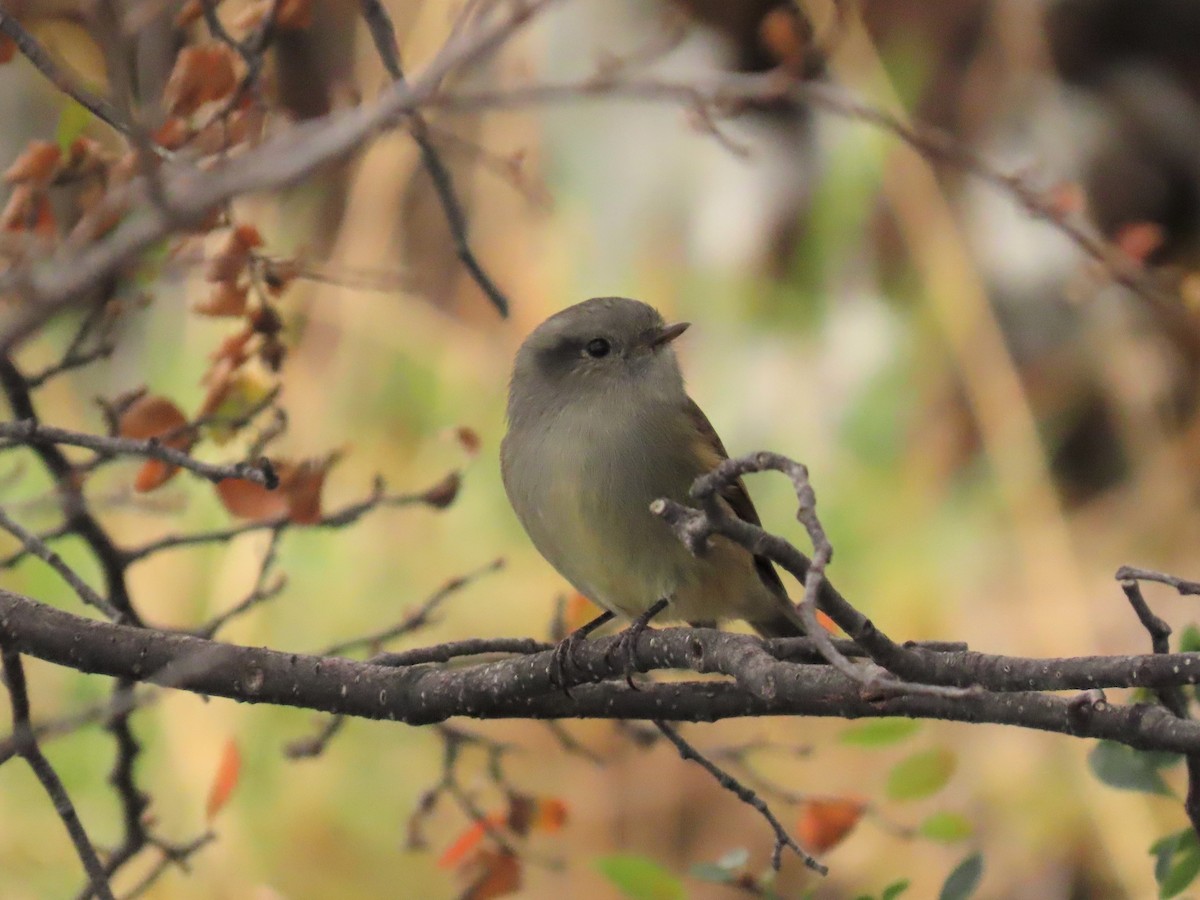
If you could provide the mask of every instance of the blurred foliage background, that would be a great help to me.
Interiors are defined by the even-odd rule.
[[[496,466],[508,369],[519,340],[546,315],[592,295],[629,294],[695,325],[679,348],[691,390],[735,454],[768,447],[808,463],[836,554],[830,578],[896,639],[966,640],[973,649],[1037,656],[1147,651],[1148,642],[1111,576],[1123,562],[1196,576],[1196,354],[1169,321],[1106,279],[1053,224],[1031,220],[1003,192],[917,154],[868,125],[793,106],[750,108],[719,124],[719,141],[673,105],[591,100],[551,108],[433,117],[434,134],[468,200],[472,244],[513,302],[512,318],[500,322],[458,264],[429,181],[404,133],[385,135],[348,163],[284,194],[239,202],[238,216],[259,226],[272,253],[302,252],[327,278],[294,286],[283,304],[293,348],[282,375],[291,425],[280,449],[301,457],[344,447],[325,504],[361,498],[378,472],[394,487],[420,489],[465,466],[464,490],[449,510],[381,510],[350,530],[287,533],[280,551],[288,592],[232,625],[225,639],[308,652],[393,622],[446,581],[502,555],[507,566],[465,589],[416,643],[471,636],[544,635],[565,585],[532,549],[505,501]],[[1196,55],[1200,16],[1191,3],[1162,0],[1014,3],[869,0],[844,24],[815,3],[812,75],[848,84],[872,102],[946,129],[1005,171],[1024,171],[1047,190],[1076,185],[1098,225],[1121,247],[1150,232],[1147,260],[1188,294],[1200,198]],[[912,896],[928,897],[971,847],[987,860],[981,897],[1145,897],[1155,892],[1149,844],[1185,824],[1178,801],[1105,788],[1087,771],[1085,742],[1000,728],[928,723],[897,748],[865,749],[840,743],[841,721],[734,721],[687,730],[701,748],[765,738],[812,750],[802,758],[767,751],[753,758],[759,772],[798,793],[865,796],[873,811],[827,858],[832,875],[819,883],[789,860],[781,884],[839,898],[913,878]],[[419,728],[352,721],[319,760],[285,761],[282,747],[315,727],[313,715],[170,693],[137,716],[142,778],[163,829],[184,839],[202,830],[204,801],[224,744],[234,737],[246,759],[239,786],[189,873],[169,872],[150,897],[446,897],[460,888],[435,858],[468,824],[446,805],[428,823],[431,851],[406,850],[406,820],[439,772],[440,742]],[[676,872],[742,846],[764,867],[771,842],[762,821],[668,748],[638,749],[609,723],[566,723],[605,765],[566,753],[542,724],[464,723],[522,748],[509,762],[515,785],[569,805],[565,828],[533,839],[521,896],[616,896],[593,862],[615,850],[642,853]],[[488,69],[459,78],[456,87],[587,76],[603,60],[661,46],[637,71],[658,76],[770,68],[758,24],[771,4],[575,0],[550,14]],[[93,399],[144,384],[192,409],[203,395],[198,380],[224,327],[187,312],[200,287],[197,272],[168,265],[110,361],[46,388],[40,409],[54,425],[96,428]],[[292,117],[315,116],[385,83],[353,3],[317,0],[317,26],[275,49],[273,81]],[[251,535],[221,547],[163,555],[135,569],[133,589],[150,620],[184,628],[236,601],[251,585],[266,538]],[[7,898],[69,897],[81,880],[65,836],[28,771],[9,765],[0,774],[0,894]],[[164,532],[226,521],[207,486],[181,478],[136,504],[124,492],[133,464],[88,487],[118,539],[132,544]],[[46,746],[98,843],[118,839],[116,808],[105,781],[112,743],[94,727]],[[62,99],[20,60],[0,69],[4,154],[54,132]],[[44,41],[98,82],[105,73],[88,35],[57,0],[28,0],[19,12]],[[906,803],[886,796],[888,771],[909,753],[934,748],[952,751],[956,773],[935,797]],[[440,47],[458,4],[390,4],[410,69]],[[104,681],[30,662],[36,708],[64,713],[105,696]],[[750,485],[769,529],[801,540],[786,482],[760,478]],[[45,567],[29,561],[3,576],[8,588],[75,606]],[[966,816],[973,836],[950,844],[907,833],[935,810]],[[5,485],[6,505],[33,501],[49,487],[32,468]],[[1195,618],[1189,604],[1162,591],[1151,599],[1176,626]],[[501,804],[478,760],[467,765],[486,809]],[[64,323],[24,357],[50,360],[68,333]],[[451,434],[460,425],[478,431],[483,449],[471,459]],[[688,882],[691,897],[732,896],[729,890]],[[158,21],[145,34],[147,54],[168,35]],[[67,559],[96,575],[81,547],[66,546]]]

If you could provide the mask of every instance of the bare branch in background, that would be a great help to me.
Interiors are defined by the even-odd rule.
[[[12,740],[15,753],[26,761],[45,790],[64,825],[87,874],[93,891],[102,900],[113,900],[113,895],[95,850],[59,777],[41,750],[30,722],[30,708],[23,666],[19,653],[0,643],[0,660],[12,710],[13,730]]]

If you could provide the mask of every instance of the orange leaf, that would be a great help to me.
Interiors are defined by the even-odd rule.
[[[507,820],[507,813],[494,813],[485,817],[484,821],[473,821],[467,828],[443,853],[438,859],[437,864],[440,868],[453,868],[460,864],[472,850],[478,847],[490,828],[500,828],[504,826]]]
[[[189,422],[180,409],[170,400],[162,396],[146,394],[133,401],[122,413],[118,425],[118,432],[121,437],[143,440],[162,436],[171,433],[184,433]],[[177,443],[187,443],[176,438],[169,442],[173,446]]]
[[[1051,215],[1061,220],[1083,212],[1087,204],[1086,195],[1082,187],[1077,182],[1065,181],[1050,188],[1045,195],[1046,204]]]
[[[299,30],[309,28],[312,23],[312,0],[281,0],[276,11],[275,24],[277,28],[288,30]],[[256,0],[235,20],[234,25],[237,30],[247,32],[259,26],[264,20],[272,4],[269,0]]]
[[[286,495],[289,519],[295,524],[311,524],[321,519],[321,493],[327,473],[338,458],[335,454],[320,460],[307,460],[286,468],[277,468],[280,479],[280,486],[278,490]]]
[[[170,115],[189,116],[206,103],[222,99],[235,89],[237,82],[235,52],[224,43],[215,43],[183,48],[176,57],[176,61],[163,93],[163,101]]]
[[[0,35],[0,64],[7,63],[15,56],[17,49],[15,42],[6,35]]]
[[[231,230],[208,263],[205,276],[207,281],[212,282],[235,281],[245,268],[253,249],[262,245],[264,241],[257,229],[251,225],[241,225]]]
[[[215,484],[215,489],[222,504],[229,513],[236,518],[255,520],[270,520],[282,518],[288,511],[288,499],[283,490],[277,489],[272,491],[258,484],[239,479],[225,479]]]
[[[45,193],[40,193],[37,197],[32,226],[32,231],[37,237],[47,240],[53,239],[57,234],[57,223],[49,200]]]
[[[165,397],[147,394],[140,397],[124,409],[118,423],[118,434],[123,437],[141,440],[161,437],[165,446],[184,451],[189,450],[193,442],[193,437],[188,428],[188,420],[174,403]],[[139,492],[147,492],[162,486],[177,473],[178,467],[162,460],[150,459],[143,464],[135,478],[134,489]]]
[[[505,896],[519,890],[521,883],[521,865],[519,859],[510,851],[498,848],[480,850],[474,862],[474,868],[481,869],[480,873],[467,889],[460,896],[460,900],[485,900]]]
[[[848,797],[806,801],[803,805],[797,824],[797,838],[805,848],[814,853],[822,853],[838,845],[850,833],[861,818],[866,806],[862,799]]]
[[[192,130],[183,118],[173,116],[167,118],[151,135],[153,142],[166,149],[171,150],[180,148],[191,136]]]
[[[282,29],[294,29],[299,30],[309,28],[312,24],[313,15],[312,10],[312,0],[282,0],[276,14],[276,26]]]
[[[1114,241],[1119,248],[1134,261],[1144,265],[1157,250],[1161,248],[1167,236],[1161,224],[1150,221],[1129,223],[1121,226],[1114,235]]]
[[[563,800],[553,797],[539,799],[537,803],[537,809],[532,828],[553,834],[561,830],[568,817],[568,808]]]
[[[834,633],[840,631],[839,627],[829,615],[822,610],[817,609],[815,615],[818,623],[827,631]]]
[[[178,471],[179,467],[158,459],[149,459],[141,466],[134,480],[134,490],[143,493],[151,491],[161,486],[171,479]]]
[[[581,593],[577,592],[569,596],[564,613],[564,624],[568,633],[574,632],[594,619],[601,614],[602,610]]]
[[[809,40],[803,21],[796,11],[786,6],[777,6],[764,16],[759,25],[759,37],[762,44],[774,60],[790,72],[799,73],[803,71]]]
[[[41,189],[49,185],[58,171],[62,156],[61,151],[57,143],[47,141],[33,140],[27,144],[25,149],[3,174],[4,180],[11,184],[22,183],[31,184]]]
[[[242,762],[240,752],[235,741],[231,738],[225,744],[216,774],[210,787],[206,805],[206,820],[210,823],[227,803],[239,780]]]
[[[181,29],[199,20],[203,15],[203,5],[202,0],[186,0],[177,13],[174,23],[176,28]]]
[[[66,165],[73,172],[101,172],[115,160],[109,155],[98,141],[81,135],[72,141],[67,156]]]
[[[215,317],[239,317],[245,315],[249,288],[229,281],[216,282],[208,297],[194,304],[191,309],[198,314]]]
[[[48,239],[55,237],[57,230],[56,222],[48,199],[43,191],[35,189],[32,184],[23,182],[15,186],[4,209],[0,214],[0,230],[19,233],[28,231],[41,238]]]

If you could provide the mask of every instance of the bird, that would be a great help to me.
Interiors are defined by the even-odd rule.
[[[500,450],[501,477],[510,503],[536,549],[575,589],[605,611],[559,643],[553,665],[560,680],[577,642],[617,615],[632,622],[622,636],[630,686],[638,636],[657,615],[701,627],[740,618],[765,637],[800,636],[806,631],[773,563],[724,537],[712,536],[706,553],[695,557],[649,507],[660,498],[688,504],[693,482],[728,458],[724,445],[703,411],[689,396],[673,345],[691,323],[667,324],[659,312],[645,302],[621,297],[597,297],[575,304],[547,318],[527,336],[516,355],[509,387],[506,431]],[[725,510],[756,526],[762,523],[741,478],[721,490]]]

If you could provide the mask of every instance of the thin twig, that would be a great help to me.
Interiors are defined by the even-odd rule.
[[[89,879],[92,891],[102,900],[113,900],[113,895],[94,847],[77,815],[75,808],[61,780],[41,750],[31,726],[29,701],[23,666],[19,653],[6,646],[0,646],[0,659],[12,707],[13,739],[17,754],[26,760],[49,797],[55,810],[66,829]]]
[[[322,656],[342,656],[360,649],[375,649],[387,642],[426,626],[438,608],[456,593],[486,575],[500,570],[505,563],[501,557],[463,575],[449,580],[397,623],[373,633],[332,645],[322,652]]]
[[[429,175],[445,217],[458,258],[473,280],[484,293],[502,317],[507,317],[510,306],[508,299],[487,273],[477,259],[468,239],[466,215],[449,171],[434,145],[426,119],[419,111],[414,110],[410,116],[409,130],[419,149],[423,166]],[[381,0],[360,0],[362,14],[384,67],[396,83],[403,84],[405,79],[399,55],[394,26]]]
[[[30,63],[59,89],[118,132],[128,137],[131,133],[131,128],[114,105],[105,98],[92,92],[69,76],[31,34],[10,14],[0,8],[0,32],[9,37]]]
[[[95,608],[114,621],[120,621],[124,618],[122,613],[100,595],[66,564],[64,560],[37,535],[29,531],[12,519],[4,508],[0,506],[0,526],[21,541],[26,551],[47,563],[75,592],[83,602]]]
[[[166,535],[139,547],[122,551],[122,557],[128,565],[165,550],[207,544],[224,543],[244,534],[262,531],[281,531],[291,528],[316,529],[345,527],[356,522],[364,515],[376,509],[421,504],[440,509],[446,506],[452,501],[457,490],[458,473],[452,473],[426,491],[409,494],[387,494],[383,480],[377,478],[370,495],[362,501],[350,504],[311,523],[296,524],[286,515],[263,520],[255,520],[213,531]]]
[[[264,458],[253,462],[246,461],[225,465],[216,465],[197,460],[188,453],[168,445],[161,438],[137,439],[97,435],[44,425],[34,420],[26,419],[10,422],[0,422],[0,439],[19,445],[34,445],[55,444],[81,447],[106,456],[140,456],[158,460],[183,468],[215,483],[229,479],[244,480],[272,489],[278,486],[278,478],[270,461]]]
[[[683,759],[696,762],[714,778],[721,787],[733,793],[743,802],[749,805],[762,815],[774,831],[775,841],[772,857],[772,865],[775,870],[780,870],[784,849],[791,849],[804,863],[807,867],[823,875],[827,874],[828,868],[806,852],[787,831],[762,798],[702,754],[681,736],[676,728],[664,721],[654,719],[653,724],[675,747]]]

